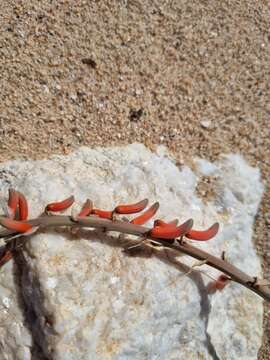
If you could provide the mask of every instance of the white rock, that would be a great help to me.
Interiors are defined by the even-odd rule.
[[[130,257],[122,253],[120,245],[109,236],[102,233],[83,230],[75,236],[65,229],[44,231],[32,236],[21,258],[7,264],[0,271],[0,346],[3,359],[34,359],[52,358],[56,360],[91,359],[139,360],[213,359],[256,359],[262,336],[262,301],[258,296],[237,284],[230,284],[223,292],[209,295],[206,290],[209,279],[200,273],[183,276],[182,267],[169,264],[165,253],[161,251],[149,257]],[[161,205],[157,217],[167,220],[177,218],[183,221],[190,217],[194,218],[196,228],[204,228],[218,220],[222,226],[218,236],[208,243],[197,245],[216,255],[225,250],[228,259],[242,269],[252,275],[260,275],[260,265],[252,241],[252,228],[254,219],[263,190],[259,171],[249,166],[241,157],[234,155],[226,156],[214,164],[199,160],[197,173],[184,166],[180,171],[171,159],[153,154],[142,145],[134,144],[126,147],[101,149],[82,148],[67,157],[55,156],[49,160],[21,162],[15,161],[2,164],[0,168],[0,191],[2,206],[6,200],[8,188],[12,186],[24,193],[29,201],[31,216],[37,216],[48,202],[63,199],[73,193],[81,205],[87,197],[91,198],[97,207],[111,209],[118,203],[129,203],[148,197],[150,202],[159,201]],[[207,202],[197,197],[196,186],[205,172],[216,178],[217,194],[215,201]],[[177,260],[190,265],[195,261],[184,255]],[[217,276],[218,272],[203,265],[202,269],[213,276]]]
[[[207,129],[211,126],[211,121],[209,120],[201,120],[200,123],[201,127]]]

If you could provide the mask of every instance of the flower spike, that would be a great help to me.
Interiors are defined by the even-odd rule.
[[[155,221],[152,229],[140,225],[149,220],[157,212],[159,204],[155,203],[145,210],[149,200],[145,199],[135,204],[117,205],[113,211],[107,211],[93,208],[93,204],[89,199],[85,202],[78,215],[45,216],[47,212],[56,212],[64,210],[71,206],[75,200],[73,196],[59,202],[49,203],[46,207],[44,213],[34,219],[27,221],[28,213],[28,206],[25,197],[18,191],[10,188],[8,201],[9,217],[0,216],[0,225],[8,229],[0,229],[0,239],[4,239],[6,245],[0,249],[0,268],[16,254],[17,249],[21,248],[28,238],[32,234],[40,228],[55,227],[70,227],[73,235],[79,227],[99,229],[105,232],[119,232],[120,247],[129,240],[133,242],[133,238],[124,239],[124,234],[136,236],[135,244],[123,249],[127,252],[133,249],[138,249],[144,245],[163,251],[169,250],[174,252],[174,257],[178,254],[185,254],[199,260],[199,263],[191,266],[189,271],[183,275],[189,274],[195,266],[205,264],[222,272],[217,279],[207,275],[213,280],[209,284],[209,293],[214,293],[221,290],[231,281],[239,283],[268,301],[270,301],[270,292],[269,281],[246,274],[226,260],[223,252],[221,258],[210,254],[191,244],[182,237],[194,240],[203,241],[208,240],[217,234],[219,227],[217,222],[204,231],[192,230],[194,220],[190,219],[178,226],[177,220],[166,222],[160,219]],[[141,211],[145,211],[129,221],[122,217],[116,221],[119,214],[132,214]],[[17,238],[21,238],[18,244],[13,240]],[[110,220],[104,220],[97,218],[99,217]]]
[[[47,212],[51,211],[52,212],[56,212],[63,211],[69,208],[74,202],[74,196],[70,196],[62,201],[58,202],[51,203],[46,206],[45,211]]]
[[[15,220],[8,218],[0,217],[0,224],[4,227],[11,230],[15,230],[16,232],[23,233],[27,232],[33,228],[31,224]]]
[[[159,207],[159,203],[157,202],[156,201],[153,205],[142,214],[139,216],[135,218],[130,221],[133,224],[138,225],[142,225],[144,224],[154,216],[157,211]]]
[[[146,199],[134,204],[122,205],[118,205],[114,210],[115,213],[120,214],[131,214],[139,212],[145,209],[148,203],[148,199]]]
[[[155,238],[168,239],[174,239],[183,236],[192,228],[193,224],[193,220],[189,219],[184,223],[177,227],[169,225],[167,226],[156,226],[151,229],[148,233],[148,235]]]
[[[190,239],[200,241],[206,241],[214,237],[217,233],[219,229],[219,223],[216,223],[211,226],[211,227],[204,231],[190,230],[185,236]]]

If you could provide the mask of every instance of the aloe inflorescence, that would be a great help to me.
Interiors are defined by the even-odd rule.
[[[87,199],[78,213],[70,215],[62,215],[61,213],[70,208],[74,204],[75,198],[71,196],[63,200],[47,204],[40,216],[34,219],[28,219],[28,204],[24,194],[14,189],[10,189],[7,204],[7,215],[0,217],[0,225],[7,229],[0,231],[0,238],[4,238],[6,243],[0,254],[0,267],[10,261],[18,249],[14,243],[14,238],[23,237],[24,240],[40,228],[63,226],[75,227],[100,228],[107,231],[116,231],[120,233],[136,235],[138,239],[137,245],[126,248],[125,252],[144,245],[174,250],[188,255],[208,265],[221,271],[221,275],[209,284],[211,291],[221,290],[231,281],[238,282],[270,302],[270,289],[266,281],[249,276],[233,265],[226,261],[223,254],[220,259],[192,245],[190,241],[207,241],[215,237],[219,230],[219,224],[215,223],[206,230],[198,230],[193,228],[193,220],[189,219],[179,225],[177,218],[167,222],[162,219],[156,219],[152,227],[148,228],[143,225],[153,218],[159,209],[158,201],[148,207],[148,198],[135,203],[117,205],[111,210],[107,210],[96,208],[91,200]],[[136,214],[132,219],[122,218],[122,215],[131,215]],[[24,242],[20,242],[20,249],[23,249]]]

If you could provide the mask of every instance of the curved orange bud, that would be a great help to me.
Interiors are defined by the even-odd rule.
[[[0,267],[1,267],[6,263],[13,257],[13,252],[12,254],[11,250],[6,250],[3,254],[0,259]]]
[[[19,198],[19,220],[27,220],[28,216],[28,204],[26,199],[24,195],[20,192],[18,192]]]
[[[139,212],[145,209],[148,203],[148,199],[146,199],[134,204],[122,205],[118,205],[114,210],[115,213],[122,214],[131,214]]]
[[[138,225],[142,225],[144,224],[153,217],[156,213],[159,207],[159,203],[157,202],[156,202],[148,209],[142,214],[139,216],[135,218],[130,221],[133,224]]]
[[[8,207],[9,216],[12,218],[14,218],[16,214],[17,207],[19,203],[19,195],[17,191],[12,188],[9,189]]]
[[[214,237],[217,233],[219,229],[219,225],[220,224],[216,223],[211,226],[211,227],[204,231],[190,230],[185,236],[190,239],[200,241],[206,241]]]
[[[87,199],[82,208],[79,214],[78,213],[78,217],[84,217],[90,215],[91,211],[92,211],[93,205],[92,201],[89,199]]]
[[[167,226],[157,226],[153,228],[149,231],[148,235],[155,238],[168,239],[172,239],[180,237],[184,235],[192,228],[193,224],[193,220],[189,219],[184,223],[179,226],[178,227],[169,225]]]
[[[210,289],[214,290],[218,290],[220,291],[224,289],[224,288],[228,283],[231,279],[227,276],[225,274],[221,274],[218,278],[218,279],[214,281],[209,284]]]
[[[93,209],[91,212],[91,214],[97,215],[99,217],[112,220],[113,216],[113,211],[108,211],[97,209]]]
[[[13,230],[20,233],[24,233],[32,229],[32,225],[31,224],[15,220],[8,218],[0,217],[0,224],[4,227],[8,229]]]
[[[46,206],[45,211],[49,211],[54,212],[62,211],[68,209],[74,202],[74,196],[70,196],[62,201],[58,202],[51,203]]]
[[[168,222],[168,223],[160,219],[158,219],[154,221],[154,226],[172,226],[176,227],[178,223],[178,219],[176,219],[172,221]]]

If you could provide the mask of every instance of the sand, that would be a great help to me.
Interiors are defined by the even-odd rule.
[[[12,1],[1,0],[0,21],[0,161],[15,159],[41,159],[53,154],[66,154],[81,146],[98,146],[123,145],[134,142],[141,142],[154,151],[157,144],[165,144],[178,159],[179,163],[191,161],[194,155],[214,160],[224,153],[240,153],[251,165],[259,167],[266,185],[266,190],[255,225],[254,241],[263,263],[264,276],[270,280],[270,244],[268,232],[270,225],[270,193],[269,188],[270,136],[270,34],[270,6],[267,1],[214,1],[192,0],[150,1],[146,0],[100,1]],[[265,307],[265,337],[259,356],[259,360],[270,359],[270,305]]]

